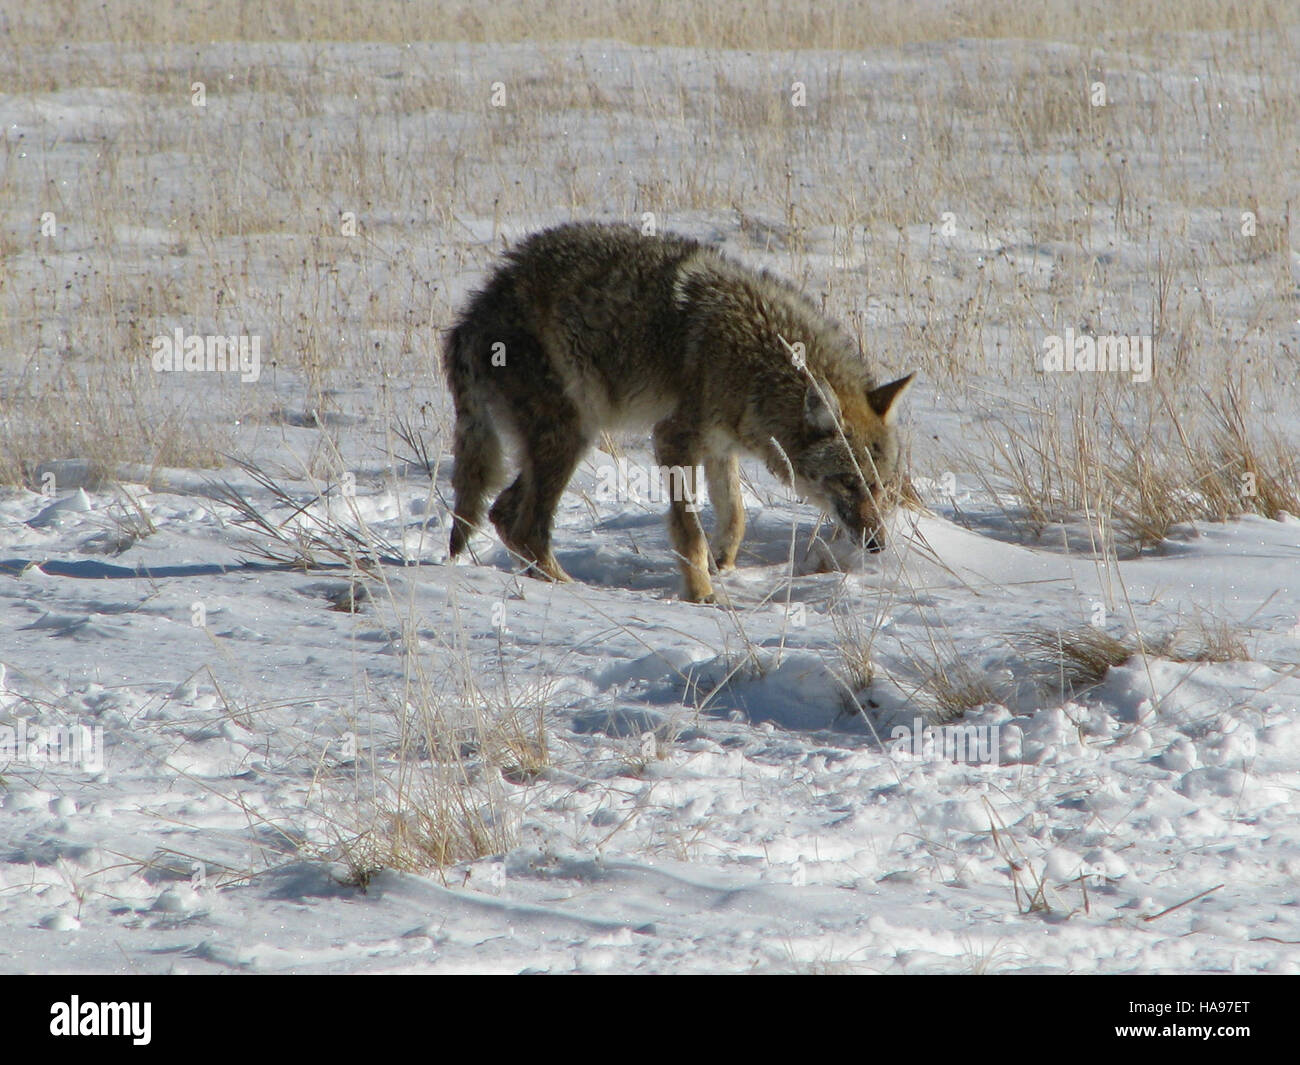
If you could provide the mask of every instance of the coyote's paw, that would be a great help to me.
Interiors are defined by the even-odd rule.
[[[529,575],[539,579],[560,583],[573,583],[574,579],[566,573],[552,555],[529,564],[527,571]]]
[[[724,591],[710,582],[706,577],[701,579],[693,576],[688,577],[683,589],[682,597],[683,601],[706,604],[720,604],[725,605],[729,602]]]

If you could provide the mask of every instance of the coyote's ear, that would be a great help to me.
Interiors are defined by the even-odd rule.
[[[896,414],[896,402],[913,380],[914,372],[894,381],[877,387],[867,392],[866,396],[869,406],[884,422],[889,423],[895,420]]]
[[[805,421],[812,427],[826,431],[834,429],[841,419],[841,410],[838,398],[832,389],[826,384],[810,382],[805,392],[804,413]]]

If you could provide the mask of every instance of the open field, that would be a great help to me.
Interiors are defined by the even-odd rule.
[[[700,13],[693,5],[350,5],[327,0],[255,10],[208,3],[162,15],[130,3],[49,3],[8,19],[0,36],[0,827],[0,969],[7,971],[461,971],[1298,972],[1300,833],[1294,818],[1300,751],[1300,19],[1280,2],[1058,6],[1040,15],[995,5],[889,2],[868,22],[847,2]],[[897,512],[886,554],[858,558],[757,462],[744,467],[750,531],[724,607],[682,604],[659,502],[598,489],[615,463],[651,464],[647,437],[625,433],[590,454],[560,505],[556,554],[578,583],[557,587],[518,577],[494,536],[474,539],[478,564],[446,565],[451,411],[437,356],[443,330],[509,240],[579,217],[684,232],[791,280],[850,330],[881,379],[917,370],[903,415],[914,504]],[[244,371],[160,372],[157,358],[186,337],[234,338]],[[917,725],[970,727],[998,764],[912,753]],[[1124,339],[1127,370],[1050,369],[1054,350],[1103,351]],[[46,739],[103,738],[68,763],[41,757]]]

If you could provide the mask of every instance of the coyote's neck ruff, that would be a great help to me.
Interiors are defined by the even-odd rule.
[[[883,512],[898,463],[894,405],[912,376],[876,386],[855,343],[793,288],[772,276],[749,271],[695,241],[674,235],[644,236],[631,227],[571,223],[536,234],[517,246],[470,301],[448,337],[443,360],[456,411],[452,556],[459,554],[482,517],[485,496],[504,480],[501,431],[519,440],[521,469],[488,512],[504,542],[537,576],[568,581],[551,550],[553,510],[582,456],[602,429],[652,425],[657,460],[671,475],[669,528],[685,580],[685,599],[711,600],[710,555],[696,507],[697,469],[702,467],[715,513],[713,557],[721,571],[733,567],[745,524],[739,481],[738,451],[759,455],[775,475],[823,505],[856,540],[872,551],[883,548]]]

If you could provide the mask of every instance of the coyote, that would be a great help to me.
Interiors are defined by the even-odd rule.
[[[758,455],[775,475],[824,507],[855,540],[873,552],[883,549],[883,515],[898,463],[894,406],[913,375],[875,386],[857,345],[790,285],[770,275],[749,271],[699,242],[676,235],[645,236],[633,227],[579,222],[536,233],[505,254],[505,261],[471,299],[448,336],[443,359],[456,413],[450,556],[458,556],[481,521],[485,495],[504,480],[501,431],[518,442],[521,470],[488,511],[503,541],[535,577],[570,581],[551,551],[553,512],[581,457],[602,430],[652,426],[657,462],[681,475],[669,512],[669,535],[684,577],[685,600],[713,601],[709,549],[694,506],[697,465],[702,465],[716,517],[712,556],[719,572],[733,568],[746,523],[739,482],[738,450]]]

